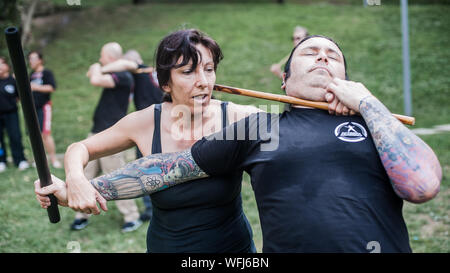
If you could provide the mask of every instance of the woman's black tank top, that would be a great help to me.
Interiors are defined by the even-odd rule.
[[[153,216],[148,229],[147,238],[147,251],[161,253],[192,253],[196,252],[205,253],[214,253],[225,252],[230,253],[255,252],[251,228],[242,209],[241,190],[242,172],[220,177],[211,177],[190,181],[151,195],[153,207]],[[152,148],[152,154],[161,153],[161,104],[156,104],[154,113],[155,121]],[[227,103],[221,103],[222,112],[222,125],[227,126]]]

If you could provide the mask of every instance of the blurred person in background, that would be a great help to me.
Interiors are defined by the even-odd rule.
[[[295,47],[301,40],[309,35],[308,30],[305,28],[301,26],[296,26],[294,29],[292,37],[293,47]],[[287,55],[277,63],[276,64],[272,64],[270,70],[274,75],[281,79],[282,79],[283,69],[282,71],[282,66],[285,64],[289,57],[289,55]]]
[[[133,99],[136,111],[142,110],[154,104],[162,103],[163,93],[159,86],[155,69],[144,64],[141,56],[138,51],[131,49],[126,52],[121,59],[105,65],[101,69],[102,73],[107,73],[118,72],[128,70],[132,73],[134,80]],[[150,221],[152,216],[152,203],[149,195],[145,195],[143,199],[145,210],[140,216],[140,221]],[[136,158],[141,158],[142,154],[137,147],[136,152]]]
[[[7,165],[7,154],[6,145],[4,141],[4,131],[6,131],[8,135],[11,152],[14,164],[20,170],[28,169],[29,165],[25,158],[22,142],[22,137],[20,127],[17,103],[19,99],[15,80],[9,72],[10,70],[9,65],[4,57],[0,57],[0,172],[6,171]]]
[[[44,147],[50,158],[53,168],[61,168],[62,166],[56,155],[56,150],[54,140],[51,133],[52,111],[52,106],[51,95],[56,89],[56,82],[52,71],[44,67],[44,62],[42,53],[37,51],[31,51],[28,55],[29,64],[32,70],[30,77],[30,83],[37,115],[43,141]]]
[[[109,64],[122,58],[122,48],[117,42],[112,42],[104,45],[101,49],[99,63],[95,63],[91,65],[87,74],[92,86],[103,88],[101,96],[94,113],[93,122],[93,126],[88,137],[92,137],[111,127],[128,113],[129,97],[134,85],[133,77],[129,71],[122,71],[103,74],[100,68]],[[89,162],[88,158],[81,163],[76,159],[72,159],[79,154],[69,146],[65,155],[65,163],[66,179],[70,181],[76,179],[81,176],[91,179],[97,176],[100,172],[107,173],[120,167],[125,164],[125,157],[124,152],[117,152],[107,156],[101,155]],[[142,225],[142,221],[139,220],[139,215],[138,208],[134,200],[120,200],[115,203],[124,218],[122,229],[123,232],[127,232],[134,231]],[[83,229],[87,226],[89,213],[77,212],[75,219],[71,226],[72,230],[79,230]],[[77,192],[77,190],[74,186],[71,190]]]

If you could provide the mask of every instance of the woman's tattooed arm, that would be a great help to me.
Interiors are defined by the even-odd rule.
[[[139,197],[159,191],[186,181],[207,177],[207,174],[201,170],[195,162],[189,149],[182,152],[162,154],[156,154],[141,158],[128,164],[121,168],[109,174],[101,176],[90,181],[96,190],[107,200],[131,199]]]
[[[413,133],[391,115],[387,108],[378,100],[374,96],[369,96],[361,100],[359,107],[360,111],[366,122],[370,131],[384,167],[391,181],[393,187],[398,196],[411,202],[418,203],[426,202],[434,197],[439,192],[442,176],[442,172],[440,164],[432,149]]]

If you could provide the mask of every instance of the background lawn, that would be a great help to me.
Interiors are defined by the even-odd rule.
[[[312,34],[323,34],[334,38],[341,46],[347,59],[350,79],[364,83],[394,113],[403,114],[400,8],[396,5],[384,5],[364,8],[361,4],[349,5],[316,4],[300,5],[293,1],[281,6],[269,1],[242,4],[221,2],[217,4],[200,2],[189,4],[171,4],[164,1],[154,4],[134,6],[127,1],[101,1],[101,6],[87,5],[69,13],[71,20],[44,49],[46,64],[55,74],[58,88],[53,97],[53,131],[58,153],[63,153],[68,145],[85,137],[91,128],[93,112],[100,95],[100,90],[90,86],[85,75],[89,65],[98,60],[101,46],[108,41],[118,41],[125,50],[132,48],[139,50],[147,64],[153,65],[154,51],[160,39],[168,33],[181,28],[200,28],[219,42],[225,57],[217,70],[217,83],[281,94],[280,81],[270,73],[269,67],[290,52],[292,31],[295,25],[305,25]],[[68,252],[68,242],[79,241],[82,252],[146,252],[145,239],[148,223],[133,233],[121,234],[122,217],[112,202],[108,203],[110,211],[91,219],[87,229],[77,232],[68,230],[75,213],[69,209],[60,208],[62,219],[59,224],[49,224],[46,212],[40,208],[34,197],[33,181],[38,177],[34,168],[21,173],[11,166],[8,170],[0,175],[0,252]],[[413,106],[413,114],[416,118],[416,128],[450,123],[449,106],[450,100],[449,49],[449,5],[409,5]],[[450,208],[449,176],[450,172],[450,143],[449,132],[422,137],[438,154],[444,173],[440,194],[433,201],[420,205],[405,203],[404,214],[409,229],[412,249],[416,252],[449,252]],[[261,252],[262,242],[258,213],[249,180],[246,175],[243,187],[244,208],[253,228],[256,246]],[[266,105],[266,101],[215,93],[217,98],[243,104]],[[48,33],[48,24],[35,28],[34,37]],[[33,158],[28,139],[24,138],[27,158]],[[56,175],[64,179],[64,170],[51,170]],[[138,200],[139,207],[143,208],[142,200]],[[0,45],[4,46],[3,36]]]

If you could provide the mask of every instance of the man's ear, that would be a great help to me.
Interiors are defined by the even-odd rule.
[[[281,89],[285,91],[286,89],[286,74],[285,71],[282,75],[282,82]]]

